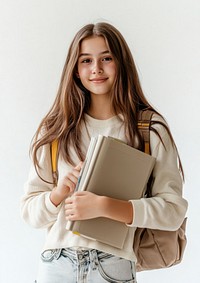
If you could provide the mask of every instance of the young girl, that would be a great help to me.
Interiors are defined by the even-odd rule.
[[[28,180],[25,186],[25,193],[22,200],[22,217],[33,227],[47,229],[47,238],[42,252],[37,283],[91,282],[136,282],[136,275],[135,266],[136,258],[132,248],[136,227],[146,227],[167,230],[175,230],[182,224],[187,208],[187,202],[182,197],[182,168],[175,144],[166,123],[160,114],[149,104],[142,91],[133,58],[125,40],[116,28],[106,23],[85,25],[75,36],[69,49],[56,99],[52,107],[39,126],[32,147],[32,156],[33,163]],[[73,193],[75,188],[91,137],[100,134],[117,138],[138,149],[143,150],[143,141],[137,127],[138,115],[139,111],[148,108],[155,112],[153,117],[154,123],[150,131],[151,153],[156,159],[156,164],[153,172],[154,182],[152,189],[153,197],[127,201],[113,199],[105,196],[100,196],[86,191]],[[83,220],[98,217],[105,217],[125,223],[129,227],[128,234],[123,249],[119,249],[75,234],[65,229],[67,220]],[[58,170],[59,174],[57,186],[53,186],[50,145],[56,138],[59,142]]]

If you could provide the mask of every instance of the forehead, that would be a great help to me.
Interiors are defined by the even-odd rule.
[[[107,43],[103,36],[94,36],[90,37],[83,39],[80,45],[80,53],[94,54],[98,54],[107,51],[109,52],[109,48]]]

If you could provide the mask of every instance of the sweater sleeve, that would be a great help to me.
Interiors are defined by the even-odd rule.
[[[182,196],[182,178],[178,166],[178,160],[177,151],[173,145],[167,132],[163,126],[157,124],[155,127],[162,139],[162,143],[158,136],[152,131],[150,135],[152,155],[156,158],[156,164],[153,171],[153,176],[154,180],[152,188],[152,198],[142,198],[138,200],[131,200],[133,206],[134,214],[133,223],[129,226],[140,227],[145,227],[154,229],[169,230],[175,230],[179,228],[183,221],[187,210],[187,201]]]
[[[32,163],[30,170],[28,179],[24,187],[25,192],[21,200],[21,213],[22,217],[27,223],[36,228],[45,228],[51,225],[56,221],[58,213],[60,209],[60,205],[56,207],[50,200],[50,194],[53,188],[53,184],[50,184],[42,180],[38,175],[33,164]],[[52,183],[53,182],[52,177],[52,172],[50,150],[50,145],[46,145],[41,147],[38,151],[38,158],[40,166],[38,170],[39,175],[45,180]]]

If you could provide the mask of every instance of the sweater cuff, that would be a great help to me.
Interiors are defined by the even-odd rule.
[[[143,220],[144,216],[140,213],[136,213],[143,210],[141,210],[141,205],[143,208],[143,205],[141,199],[137,200],[128,200],[132,203],[133,211],[133,220],[131,224],[127,224],[127,226],[132,227],[140,227],[141,225],[142,222],[143,224]]]
[[[50,197],[51,192],[50,192],[46,194],[45,203],[46,207],[50,213],[55,214],[57,214],[59,212],[61,205],[60,203],[58,206],[56,206],[51,202]]]

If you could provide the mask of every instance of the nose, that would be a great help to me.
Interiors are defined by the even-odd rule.
[[[92,74],[102,74],[103,73],[103,69],[100,62],[94,62],[94,64],[92,70]]]

